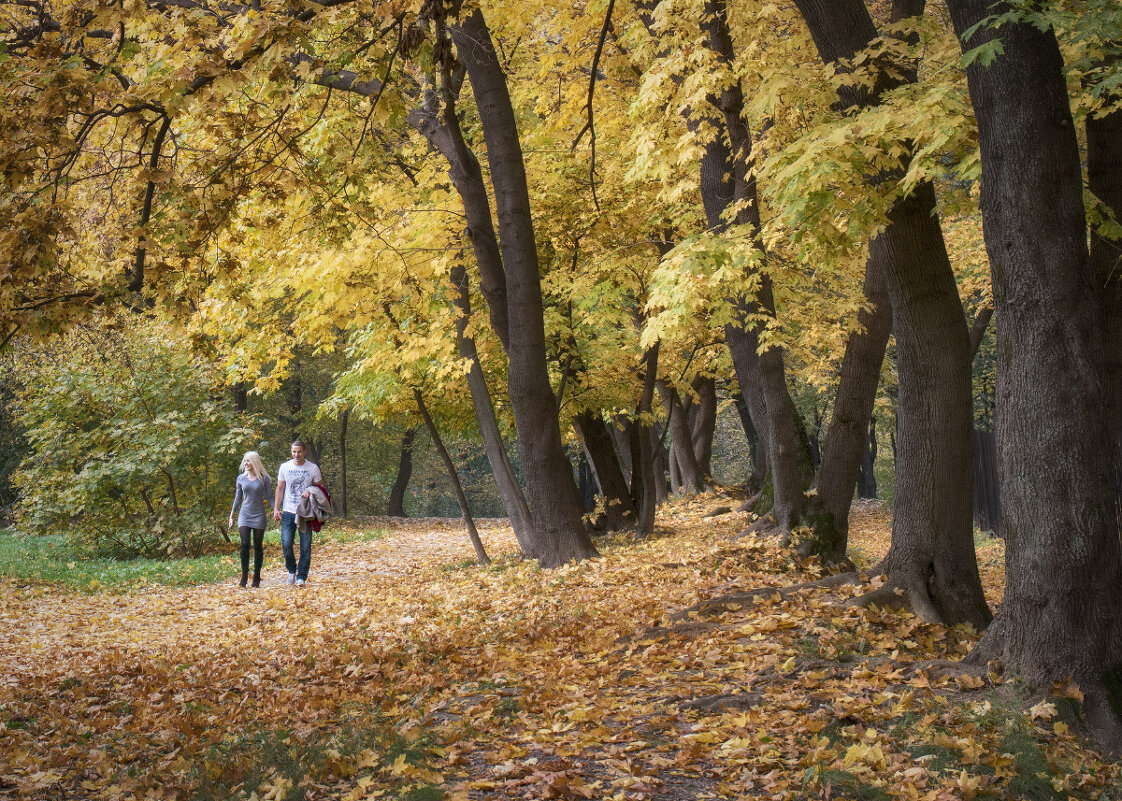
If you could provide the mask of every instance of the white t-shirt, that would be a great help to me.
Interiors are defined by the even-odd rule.
[[[302,465],[297,466],[294,460],[289,460],[281,465],[277,474],[277,483],[285,483],[282,511],[296,514],[298,504],[303,493],[310,485],[322,482],[322,477],[319,467],[306,459]]]

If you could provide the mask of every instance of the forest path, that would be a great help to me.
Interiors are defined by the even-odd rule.
[[[943,695],[918,675],[909,689],[899,668],[912,661],[962,655],[974,639],[972,633],[929,626],[908,615],[845,607],[837,591],[808,590],[783,599],[775,595],[679,625],[669,614],[708,598],[755,587],[789,585],[813,577],[812,566],[798,565],[771,540],[736,537],[748,519],[737,513],[705,518],[723,499],[708,496],[664,507],[655,537],[601,537],[602,558],[547,571],[517,557],[514,537],[502,521],[480,521],[481,534],[495,564],[479,568],[460,520],[359,520],[362,531],[388,529],[384,537],[315,547],[308,587],[288,587],[276,546],[267,553],[264,587],[239,589],[236,574],[217,584],[81,594],[48,585],[0,585],[0,801],[32,799],[331,801],[534,798],[675,801],[723,797],[876,797],[871,790],[918,782],[911,750],[931,735],[916,722],[938,713],[946,726],[958,725]],[[858,508],[850,525],[855,550],[868,565],[887,547],[889,526],[884,509]],[[960,774],[924,772],[929,788],[951,799]],[[839,766],[855,743],[876,764]],[[872,743],[867,731],[895,732]]]

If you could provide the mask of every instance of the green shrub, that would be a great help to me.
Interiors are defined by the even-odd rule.
[[[13,479],[21,494],[16,509],[18,527],[27,532],[65,534],[74,550],[112,556],[198,555],[220,537],[233,495],[233,482],[242,449],[255,438],[251,419],[236,413],[224,399],[215,379],[219,372],[180,343],[169,328],[150,322],[104,320],[77,328],[47,350],[22,353],[18,359],[21,385],[16,418],[25,430],[30,450]]]

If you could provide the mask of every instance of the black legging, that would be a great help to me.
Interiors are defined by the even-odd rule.
[[[254,570],[253,574],[254,582],[259,582],[263,558],[263,545],[264,529],[254,529],[243,526],[238,529],[241,540],[240,557],[243,583],[246,579],[248,574],[250,538],[252,532],[254,555]]]

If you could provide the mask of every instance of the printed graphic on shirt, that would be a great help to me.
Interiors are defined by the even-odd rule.
[[[310,472],[300,471],[302,472],[290,471],[288,480],[286,482],[289,496],[296,502],[309,484]]]
[[[304,491],[312,484],[322,480],[317,466],[309,461],[299,467],[290,462],[284,464],[278,474],[278,481],[283,480],[285,484],[284,511],[295,513],[296,508]]]

